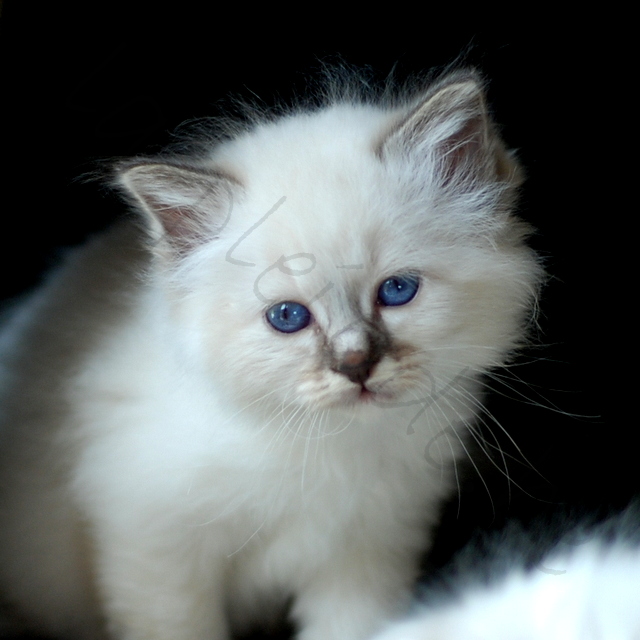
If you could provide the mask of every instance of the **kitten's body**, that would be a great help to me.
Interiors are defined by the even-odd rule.
[[[509,214],[518,171],[490,127],[476,77],[463,74],[449,78],[414,101],[378,106],[348,101],[264,123],[197,156],[137,161],[120,165],[119,180],[145,215],[147,230],[127,221],[79,251],[12,319],[1,338],[4,361],[0,466],[0,592],[32,627],[65,638],[103,638],[103,617],[110,637],[125,640],[224,640],[230,628],[282,606],[290,596],[301,640],[363,640],[405,604],[439,501],[452,487],[452,460],[459,454],[462,431],[478,411],[480,374],[502,362],[519,341],[540,273],[535,258],[522,243],[523,230]],[[271,327],[264,313],[284,300],[304,304],[311,314],[310,325],[287,334]],[[379,286],[401,273],[421,281],[416,298],[399,306],[380,304]]]

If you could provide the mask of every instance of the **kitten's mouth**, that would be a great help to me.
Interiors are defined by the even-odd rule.
[[[371,389],[365,383],[347,390],[339,401],[340,405],[344,403],[351,406],[364,405],[368,405],[383,406],[387,403],[393,403],[395,396],[387,390],[385,391]]]
[[[346,403],[347,404],[353,406],[365,404],[371,404],[375,402],[377,395],[375,392],[369,389],[364,384],[356,388],[352,388],[345,392],[340,401],[340,404]]]
[[[375,400],[376,394],[372,391],[367,388],[366,385],[362,385],[359,394],[359,398],[358,398],[360,402],[371,402]]]
[[[359,391],[358,398],[358,402],[363,403],[374,403],[380,405],[384,405],[385,402],[393,402],[395,395],[388,391],[376,390],[372,390],[363,384]]]
[[[390,385],[381,385],[374,385],[373,389],[369,387],[365,384],[361,385],[359,390],[355,390],[357,394],[356,399],[356,404],[373,404],[379,407],[385,407],[394,406],[398,400],[398,395],[388,387]]]

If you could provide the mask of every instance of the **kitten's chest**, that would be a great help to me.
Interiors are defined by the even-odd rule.
[[[273,524],[287,521],[312,522],[319,512],[350,510],[352,504],[362,503],[363,495],[374,491],[381,480],[377,472],[379,466],[373,456],[359,459],[352,451],[353,441],[348,437],[331,443],[328,438],[306,438],[292,434],[281,434],[275,437],[262,433],[246,434],[242,437],[235,436],[232,442],[222,442],[218,450],[210,459],[210,465],[203,465],[201,474],[196,472],[192,489],[203,496],[210,494],[213,503],[224,508],[231,515],[230,520],[249,521],[267,532]]]
[[[292,548],[304,540],[314,540],[321,534],[324,540],[343,535],[346,528],[358,528],[379,518],[406,518],[423,509],[425,501],[435,500],[450,488],[448,474],[441,469],[436,475],[420,454],[419,435],[412,439],[381,434],[372,426],[352,424],[350,431],[324,436],[280,433],[276,436],[260,431],[238,439],[217,457],[217,464],[201,467],[204,472],[191,484],[191,494],[199,494],[210,507],[211,521],[233,532],[231,555],[239,548],[279,546]]]

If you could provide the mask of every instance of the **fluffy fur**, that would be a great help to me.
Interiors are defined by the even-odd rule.
[[[640,611],[637,605],[637,590],[640,580],[639,510],[636,506],[621,518],[616,518],[595,531],[577,529],[568,534],[532,566],[526,560],[549,534],[546,530],[536,536],[512,529],[490,542],[489,560],[485,557],[486,545],[474,546],[464,552],[463,568],[456,562],[453,580],[455,596],[442,596],[437,589],[432,589],[426,598],[433,603],[406,621],[389,627],[385,632],[375,636],[374,640],[554,640],[635,640],[640,637]],[[479,580],[477,565],[485,565],[485,575]],[[469,567],[471,559],[476,565],[475,571]]]
[[[118,164],[115,179],[140,214],[81,247],[11,319],[2,333],[2,395],[0,471],[0,590],[6,603],[29,627],[61,638],[137,640],[226,640],[231,632],[290,602],[299,640],[364,640],[405,606],[442,497],[451,490],[453,462],[461,453],[465,431],[481,408],[482,373],[503,363],[522,341],[542,271],[524,241],[527,229],[511,214],[521,173],[489,121],[481,83],[472,72],[459,72],[410,95],[377,101],[336,90],[320,107],[302,107],[275,118],[263,117],[190,154],[136,159]],[[266,321],[267,309],[283,300],[305,304],[312,316],[308,328],[281,334]],[[406,305],[384,306],[377,297],[380,284],[399,273],[419,278],[418,294]]]

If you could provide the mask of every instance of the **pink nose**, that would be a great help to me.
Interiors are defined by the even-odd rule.
[[[372,359],[369,353],[363,350],[352,350],[345,353],[335,368],[336,371],[344,375],[353,382],[359,384],[363,384],[369,377],[377,361]]]

